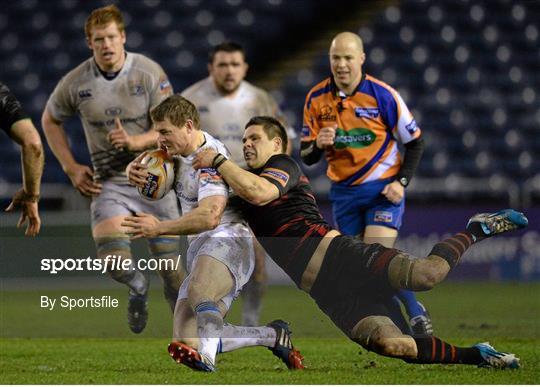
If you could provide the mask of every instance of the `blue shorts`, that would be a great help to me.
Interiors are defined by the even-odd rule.
[[[355,235],[362,234],[367,225],[375,225],[393,228],[397,230],[401,227],[403,214],[405,207],[405,197],[400,203],[395,205],[387,199],[381,192],[387,184],[394,180],[394,178],[365,183],[358,186],[344,186],[337,184],[332,184],[330,192],[330,199],[332,203],[333,216],[337,227],[341,233],[348,235]]]

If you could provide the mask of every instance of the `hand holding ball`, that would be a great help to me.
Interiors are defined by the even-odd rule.
[[[167,152],[160,149],[146,153],[139,162],[146,167],[147,176],[144,184],[137,187],[140,195],[146,199],[151,200],[157,200],[161,199],[172,189],[174,181],[174,164]]]

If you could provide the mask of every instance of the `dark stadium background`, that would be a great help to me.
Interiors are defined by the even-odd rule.
[[[540,1],[423,1],[197,0],[134,0],[117,2],[127,21],[127,50],[145,54],[162,64],[177,92],[207,75],[207,53],[211,46],[226,40],[234,40],[245,46],[250,67],[248,80],[272,92],[286,113],[290,123],[299,133],[305,95],[310,88],[329,74],[327,52],[330,41],[337,32],[347,30],[359,33],[364,40],[367,59],[364,70],[390,84],[401,93],[423,131],[426,142],[426,150],[414,180],[407,190],[407,208],[398,245],[417,254],[427,254],[431,244],[447,232],[461,230],[467,218],[476,212],[512,207],[525,211],[531,223],[529,229],[473,248],[465,258],[463,266],[451,274],[454,279],[516,280],[527,281],[540,279],[540,234],[537,220],[540,216]],[[21,101],[40,131],[40,117],[48,96],[62,75],[90,56],[82,27],[91,9],[111,2],[88,0],[0,0],[0,79],[7,84]],[[46,144],[46,162],[40,206],[43,223],[41,236],[34,239],[23,238],[21,230],[15,230],[16,216],[2,215],[0,222],[2,239],[1,276],[5,286],[33,277],[52,278],[39,270],[39,259],[62,254],[85,256],[93,254],[88,212],[89,202],[76,193]],[[6,207],[12,194],[21,186],[20,154],[16,145],[1,133],[0,150],[0,204]],[[329,182],[325,175],[325,162],[304,169],[310,178],[326,215],[331,220],[327,197]],[[90,161],[79,121],[74,119],[65,126],[78,161]],[[282,282],[283,276],[273,271],[272,280]],[[71,273],[65,277],[89,273]]]

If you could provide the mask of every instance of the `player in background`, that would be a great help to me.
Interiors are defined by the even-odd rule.
[[[0,82],[0,128],[21,147],[22,172],[23,182],[23,188],[16,192],[13,197],[11,202],[5,211],[10,212],[21,208],[21,215],[17,224],[18,229],[28,222],[25,233],[26,236],[35,236],[39,233],[41,224],[38,208],[38,204],[40,193],[40,186],[44,163],[44,152],[40,136],[37,130],[19,102],[6,85]]]
[[[242,151],[242,140],[245,124],[253,115],[263,115],[275,117],[288,127],[284,116],[274,98],[266,91],[253,85],[245,80],[248,69],[244,50],[242,46],[233,42],[224,42],[214,47],[209,55],[208,68],[209,76],[188,87],[181,94],[196,105],[200,115],[202,128],[225,144],[231,153],[233,160],[240,165],[245,166]],[[256,326],[259,322],[262,300],[266,284],[265,258],[266,254],[259,244],[255,242],[255,251],[256,263],[253,275],[241,292],[243,299],[242,324],[248,326]],[[289,134],[294,136],[294,130],[288,128]],[[288,155],[293,150],[289,146]]]
[[[42,116],[42,125],[49,145],[75,188],[83,195],[92,197],[91,209],[92,235],[96,245],[98,258],[115,255],[124,259],[132,259],[130,242],[120,224],[126,215],[142,212],[151,213],[161,219],[173,219],[179,216],[178,202],[172,193],[159,202],[141,201],[136,188],[130,185],[125,174],[125,168],[142,150],[155,147],[158,134],[151,129],[149,111],[172,93],[172,88],[164,71],[157,63],[142,55],[125,51],[126,33],[122,15],[115,4],[93,10],[85,24],[87,43],[93,55],[62,78],[51,95]],[[128,321],[131,330],[136,334],[145,328],[148,316],[147,305],[148,280],[133,264],[129,270],[108,270],[113,279],[129,287]],[[76,114],[80,116],[92,162],[92,168],[77,161],[70,148],[63,125],[64,121]],[[152,257],[159,259],[177,259],[178,236],[161,236],[147,240]],[[183,274],[173,270],[160,270],[166,299],[173,311]]]
[[[179,95],[175,95],[166,99],[151,112],[155,130],[159,133],[158,144],[172,156],[175,164],[175,190],[182,206],[182,216],[176,219],[162,221],[149,214],[141,213],[127,217],[122,224],[133,238],[146,237],[157,237],[171,234],[188,236],[187,269],[189,274],[180,287],[174,315],[173,341],[169,346],[169,352],[173,359],[196,370],[210,372],[215,370],[216,354],[242,347],[258,345],[267,347],[290,368],[302,368],[302,357],[292,346],[288,324],[280,320],[274,321],[264,327],[246,327],[225,325],[223,320],[233,300],[252,275],[254,264],[253,241],[252,233],[238,210],[227,205],[229,189],[215,169],[210,168],[194,171],[192,161],[202,146],[229,156],[228,151],[222,143],[200,129],[199,115],[196,108],[191,102]],[[147,173],[146,167],[138,162],[142,155],[128,166],[128,177],[132,183],[142,187],[146,183]]]
[[[244,214],[256,236],[272,258],[300,288],[310,294],[322,311],[351,339],[366,349],[384,356],[399,358],[409,363],[425,363],[466,364],[498,368],[519,368],[519,359],[512,354],[497,351],[486,342],[469,347],[456,347],[434,336],[419,334],[404,334],[392,321],[389,301],[397,289],[428,291],[445,279],[446,275],[458,264],[462,256],[471,245],[494,235],[526,227],[529,222],[523,214],[510,209],[491,214],[478,214],[472,217],[463,231],[435,244],[427,257],[415,258],[404,252],[377,244],[366,244],[352,236],[341,235],[322,218],[309,183],[296,162],[284,152],[288,141],[285,129],[279,122],[271,117],[254,117],[247,123],[244,138],[244,156],[250,171],[243,169],[213,150],[200,151],[192,164],[196,169],[214,167],[237,195],[243,199]]]
[[[311,165],[319,161],[324,153],[328,164],[327,174],[332,182],[330,196],[334,219],[341,233],[361,236],[366,243],[378,242],[387,247],[393,247],[401,224],[405,206],[405,189],[411,180],[423,153],[424,142],[419,128],[400,95],[388,85],[362,71],[365,56],[362,39],[358,35],[348,32],[337,34],[331,43],[329,54],[332,76],[319,83],[311,89],[306,98],[301,143],[301,158],[305,164]],[[407,311],[412,329],[415,333],[433,334],[433,329],[430,317],[423,305],[417,301],[414,292],[400,289],[397,294]],[[403,320],[397,299],[395,319],[404,330],[408,330],[408,325]],[[405,155],[399,155],[398,142],[402,143],[405,149]]]

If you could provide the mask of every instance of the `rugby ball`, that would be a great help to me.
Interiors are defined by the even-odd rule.
[[[149,200],[160,200],[172,189],[174,181],[174,163],[166,151],[160,149],[158,150],[150,151],[142,158],[141,163],[147,166],[148,174],[146,185],[137,188],[141,196]]]

